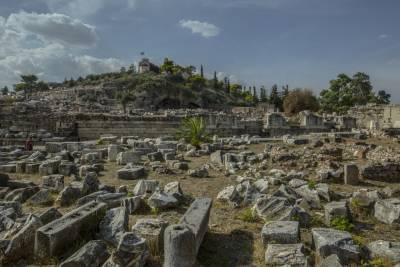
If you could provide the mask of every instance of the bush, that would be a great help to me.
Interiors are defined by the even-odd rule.
[[[286,114],[290,116],[293,115],[297,114],[302,111],[307,110],[314,111],[318,111],[319,109],[319,104],[318,100],[313,94],[311,90],[305,89],[297,89],[289,93],[289,95],[285,97],[283,105],[284,110]]]
[[[253,223],[258,221],[258,218],[256,216],[255,217],[251,208],[248,208],[244,210],[236,217],[239,219],[245,222],[248,222]]]
[[[316,189],[316,181],[314,180],[310,180],[309,179],[308,184],[309,189],[313,190]]]
[[[331,220],[331,226],[336,229],[339,230],[343,231],[347,231],[349,232],[353,230],[354,229],[354,225],[347,219],[349,218],[341,217],[337,217]]]
[[[202,117],[195,117],[193,118],[186,118],[182,121],[182,125],[177,134],[178,138],[183,138],[187,142],[196,147],[199,148],[202,143],[205,143],[210,141],[208,133],[206,129],[206,126]]]

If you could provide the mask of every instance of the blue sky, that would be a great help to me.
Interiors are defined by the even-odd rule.
[[[398,28],[400,24],[400,2],[395,0],[178,0],[3,0],[0,4],[0,85],[15,83],[19,74],[29,72],[38,74],[42,79],[55,81],[95,72],[111,71],[138,61],[142,51],[155,62],[160,63],[166,56],[183,65],[204,65],[205,72],[211,74],[214,70],[244,84],[269,87],[273,84],[312,88],[316,93],[328,86],[329,80],[342,72],[350,74],[360,71],[368,72],[376,89],[384,89],[391,93],[395,102],[400,102],[400,33]]]

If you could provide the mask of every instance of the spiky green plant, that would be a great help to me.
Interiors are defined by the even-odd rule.
[[[196,147],[198,147],[203,143],[209,142],[209,135],[206,129],[206,125],[202,117],[189,117],[191,118],[187,118],[183,119],[180,129],[179,129],[177,134],[178,138],[184,138],[186,142],[187,142]]]

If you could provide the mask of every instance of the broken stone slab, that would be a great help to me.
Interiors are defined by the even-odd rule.
[[[183,224],[179,224],[177,225],[172,225],[167,227],[165,231],[164,238],[164,262],[163,267],[169,267],[184,266],[191,267],[195,265],[197,256],[195,235],[187,225]]]
[[[103,219],[100,223],[99,228],[98,238],[103,240],[115,247],[118,245],[122,236],[128,229],[129,215],[124,207],[120,207],[118,208],[114,208],[107,211]]]
[[[16,189],[10,192],[6,195],[4,199],[7,201],[17,201],[23,203],[39,191],[39,187],[35,186],[36,187],[29,187]]]
[[[185,198],[182,190],[179,181],[174,181],[176,182],[171,182],[165,185],[163,191],[168,194],[171,195],[179,201],[182,202],[184,199]]]
[[[79,171],[77,171],[77,167],[75,163],[71,162],[63,161],[62,160],[59,166],[59,174],[61,174],[67,176],[72,176],[70,175],[75,174]]]
[[[199,248],[208,229],[208,225],[212,203],[212,198],[197,198],[191,205],[180,220],[179,224],[183,224],[188,226],[194,234],[196,243],[195,246],[197,254],[199,249]]]
[[[282,184],[279,188],[273,195],[273,196],[278,197],[282,197],[288,199],[292,205],[296,203],[297,199],[301,198],[300,197],[300,195],[293,189],[287,186]]]
[[[35,255],[41,258],[52,258],[61,255],[74,244],[80,241],[80,238],[92,238],[106,212],[106,204],[97,202],[91,202],[76,209],[53,221],[48,224],[43,226],[36,231],[35,246]]]
[[[179,205],[179,201],[174,197],[162,191],[155,191],[149,198],[147,202],[150,207],[154,209],[158,209],[162,210],[165,209],[174,208],[178,206]]]
[[[233,205],[234,206],[238,206],[240,203],[241,202],[241,198],[239,192],[237,191],[235,186],[229,186],[227,187],[218,193],[217,198],[217,200],[224,202],[227,202]]]
[[[209,176],[208,170],[203,165],[203,167],[196,169],[192,170],[188,170],[188,175],[192,177],[199,178],[205,178]]]
[[[356,245],[352,238],[351,234],[345,231],[342,231],[329,228],[315,228],[311,229],[313,240],[319,262],[323,259],[335,253],[339,258],[341,263],[346,264],[355,263],[355,264],[359,263],[360,259],[360,249],[358,245]]]
[[[35,238],[35,234],[36,230],[40,228],[43,224],[38,217],[34,215],[30,215],[26,221],[24,225],[14,236],[10,241],[4,253],[4,256],[7,261],[13,262],[22,258],[26,259],[31,257],[34,253]]]
[[[60,160],[48,160],[44,162],[39,166],[39,174],[42,175],[46,175],[57,174],[58,172],[59,166],[61,162]]]
[[[331,201],[331,192],[328,184],[324,183],[318,183],[316,186],[315,190],[316,190],[320,198],[321,200],[321,198],[326,201]]]
[[[101,190],[88,195],[82,197],[78,199],[77,204],[79,206],[81,206],[92,201],[96,200],[98,196],[106,194],[108,194],[108,192],[104,190]]]
[[[160,162],[164,160],[163,154],[160,152],[151,152],[153,153],[148,153],[147,156],[148,160],[152,162],[156,161],[160,161]]]
[[[7,209],[12,208],[19,216],[22,212],[22,207],[21,202],[15,201],[0,201],[0,207]]]
[[[81,190],[81,186],[77,184],[69,184],[71,185],[65,187],[59,194],[56,200],[57,204],[58,202],[60,206],[67,206],[72,204],[82,196]]]
[[[367,208],[372,208],[377,200],[378,200],[382,198],[380,193],[376,190],[368,189],[360,189],[354,192],[353,192],[352,196],[350,200],[351,202],[360,207]]]
[[[153,194],[159,187],[159,182],[156,180],[139,180],[135,186],[133,190],[133,194],[136,196],[140,196],[148,194]]]
[[[329,256],[328,257],[323,259],[321,263],[321,267],[343,267],[343,266],[340,261],[340,260],[336,254],[333,254]]]
[[[379,241],[374,241],[368,244],[367,247],[369,254],[371,258],[383,258],[388,260],[392,263],[394,264],[396,263],[400,263],[400,242],[393,242],[381,240],[377,240]]]
[[[98,179],[97,174],[94,172],[90,172],[88,173],[87,173],[83,181],[82,191],[82,195],[87,195],[95,192],[98,191],[99,186],[100,182]]]
[[[396,223],[400,223],[400,199],[396,198],[390,198],[392,199],[379,200],[375,203],[374,208],[374,214],[375,218],[384,223],[391,224]]]
[[[325,212],[325,224],[329,226],[330,225],[332,220],[336,218],[344,218],[349,219],[350,217],[350,212],[346,201],[339,201],[337,202],[331,202],[326,204],[324,208]]]
[[[118,153],[116,160],[118,165],[125,165],[129,163],[135,164],[139,163],[141,158],[141,154],[137,152],[132,151],[128,151],[126,152],[122,152]]]
[[[357,185],[359,182],[359,169],[357,165],[353,164],[346,164],[344,167],[344,183],[350,185]]]
[[[33,205],[34,206],[45,206],[52,205],[54,201],[54,198],[52,194],[51,190],[43,188],[35,194],[30,198],[28,200],[29,204]]]
[[[271,244],[295,244],[299,242],[300,236],[299,226],[299,222],[295,221],[273,221],[271,222],[267,222],[263,227],[261,233],[262,240],[264,245]]]
[[[210,159],[211,163],[212,163],[218,166],[223,166],[224,164],[222,151],[220,150],[218,150],[210,154]]]
[[[103,266],[104,267],[126,267],[130,266],[135,267],[141,267],[145,266],[147,258],[150,256],[149,250],[146,243],[146,240],[142,238],[137,236],[131,232],[127,232],[123,234],[116,250]]]
[[[125,208],[130,216],[135,213],[134,212],[139,209],[141,205],[141,201],[142,201],[140,196],[134,196],[136,197],[131,197],[122,199],[121,202],[121,206]]]
[[[46,176],[42,177],[42,187],[54,189],[54,190],[59,192],[60,191],[64,188],[64,176],[62,175],[48,175],[50,176]]]
[[[44,211],[39,214],[38,213],[38,218],[40,219],[43,224],[44,225],[45,225],[53,221],[62,217],[62,215],[56,208],[52,207]]]
[[[145,239],[148,246],[152,252],[157,252],[162,253],[164,248],[163,249],[164,243],[164,233],[166,228],[169,224],[168,222],[161,219],[139,219],[132,228],[131,231],[137,235]]]
[[[113,208],[122,206],[121,205],[121,200],[125,198],[127,194],[123,193],[105,193],[107,194],[102,194],[98,196],[97,195],[96,201],[106,203],[108,208]]]
[[[39,172],[39,168],[41,164],[42,163],[27,163],[25,167],[25,172],[28,174],[35,174]]]
[[[16,164],[4,164],[6,165],[1,165],[0,167],[0,171],[2,172],[11,173],[15,173],[16,171]]]
[[[319,196],[318,191],[314,189],[310,189],[310,188],[308,185],[304,185],[300,187],[295,189],[295,191],[298,195],[302,197],[304,201],[306,201],[309,206],[313,209],[320,209],[321,207],[321,202]]]
[[[122,149],[119,145],[111,144],[108,147],[108,161],[112,162],[116,162],[117,160],[118,154]]]
[[[101,266],[107,260],[110,255],[108,251],[107,252],[107,247],[106,243],[100,240],[92,240],[87,243],[67,259],[60,264],[59,267],[82,267],[97,266]]]
[[[308,259],[304,253],[304,249],[303,244],[268,244],[265,254],[265,263],[269,266],[296,266],[307,267],[309,266]]]
[[[117,171],[117,175],[118,179],[125,180],[136,180],[145,177],[145,170],[144,168],[140,166],[135,166],[137,167],[125,168],[121,169]]]
[[[266,196],[262,196],[257,199],[256,203],[253,208],[253,214],[267,221],[287,221],[292,219],[296,212],[295,208],[291,204],[291,203],[287,198],[281,197],[276,197],[274,196],[270,197]]]
[[[295,178],[293,179],[291,179],[288,184],[290,187],[295,189],[308,184],[307,181]]]
[[[253,184],[256,189],[259,193],[264,194],[268,192],[269,186],[269,181],[266,179],[258,179],[258,180],[253,183],[255,184]]]

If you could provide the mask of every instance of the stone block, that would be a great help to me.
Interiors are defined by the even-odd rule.
[[[36,233],[35,242],[35,255],[41,258],[47,258],[56,257],[61,255],[74,244],[79,241],[79,238],[84,237],[94,237],[94,231],[96,231],[100,222],[104,217],[106,210],[106,204],[97,202],[91,202],[66,214],[60,218],[38,229]]]
[[[269,244],[265,253],[265,263],[269,266],[309,266],[307,257],[305,257],[303,244]]]
[[[359,170],[357,165],[353,164],[346,164],[344,167],[344,183],[350,185],[357,185],[359,182]]]
[[[271,244],[294,244],[298,243],[300,238],[299,225],[298,221],[272,221],[274,222],[269,222],[264,225],[262,229],[261,235],[262,239],[264,245]]]
[[[374,210],[374,214],[375,218],[382,222],[387,224],[400,223],[400,199],[396,198],[390,198],[392,199],[379,200],[375,203]]]

